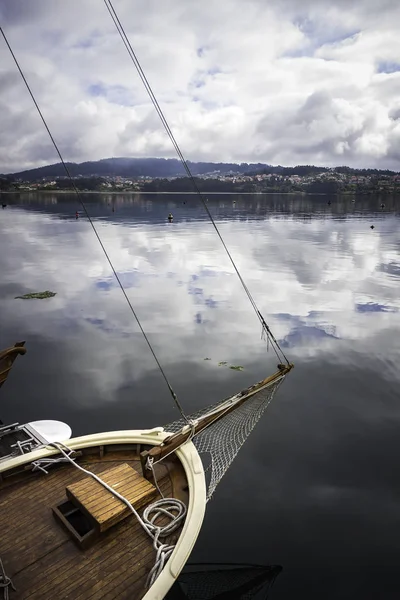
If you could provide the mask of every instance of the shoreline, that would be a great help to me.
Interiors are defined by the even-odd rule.
[[[210,192],[202,193],[202,196],[222,195],[255,196],[253,195],[264,196],[282,195],[289,196],[314,196],[341,195],[339,194],[334,194],[310,192],[281,192],[277,191],[271,192]],[[112,191],[108,192],[100,191],[80,191],[80,194],[85,195],[91,194],[96,195],[164,195],[191,195],[196,196],[199,194],[193,191],[181,192],[183,191],[173,192],[168,191],[160,192],[136,191]],[[0,195],[3,194],[58,194],[62,195],[65,194],[77,194],[74,190],[45,190],[28,190],[0,191]],[[356,195],[354,194],[345,194],[348,195]]]
[[[336,193],[322,192],[307,192],[303,191],[283,192],[276,191],[272,192],[237,192],[215,191],[209,191],[205,193],[200,193],[203,197],[219,195],[217,196],[225,195],[230,196],[234,195],[243,196],[271,196],[275,195],[286,196],[328,196],[332,197],[353,196],[366,197],[374,195],[393,196],[399,195],[397,191],[386,192],[384,191],[372,191],[367,193],[347,192]],[[183,195],[191,195],[196,196],[199,194],[194,191],[180,191],[176,192],[170,191],[115,191],[96,191],[92,190],[84,191],[79,191],[81,195],[113,195],[117,196],[124,195],[154,195],[168,195],[172,196]],[[76,193],[73,189],[69,190],[58,190],[41,189],[37,190],[0,190],[0,195],[15,194],[23,195],[32,194],[46,194],[67,195],[65,194],[75,195]]]
[[[113,195],[120,195],[124,194],[137,195],[198,195],[198,193],[193,191],[180,191],[176,192],[170,191],[157,191],[152,192],[146,191],[98,191],[90,190],[84,191],[78,190],[82,194]],[[206,193],[202,193],[203,196],[212,195],[272,195],[276,194],[285,195],[311,195],[306,192],[221,192],[216,191],[212,192],[210,191]],[[0,194],[27,194],[42,193],[65,194],[77,194],[73,189],[69,190],[56,190],[40,189],[38,190],[14,190],[0,191]]]

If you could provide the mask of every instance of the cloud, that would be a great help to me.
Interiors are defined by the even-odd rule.
[[[397,167],[400,129],[397,117],[399,108],[400,75],[397,52],[397,23],[400,16],[400,7],[390,1],[377,4],[366,0],[350,6],[341,0],[297,2],[290,0],[272,1],[250,0],[244,9],[240,0],[196,3],[170,0],[161,4],[153,0],[121,0],[116,8],[151,85],[186,156],[191,160],[240,161],[261,161],[274,164],[322,163],[328,165],[346,164],[357,166]],[[63,153],[66,160],[81,161],[113,156],[174,156],[174,152],[104,5],[93,0],[64,2],[44,0],[29,4],[21,1],[1,3],[0,12],[3,27]],[[0,173],[35,166],[57,160],[5,45],[2,41],[0,104]]]
[[[322,350],[335,353],[341,343],[362,343],[366,353],[383,330],[389,337],[398,330],[399,316],[397,255],[391,248],[398,236],[396,222],[389,217],[373,232],[364,221],[352,222],[351,230],[337,220],[316,220],[304,226],[292,217],[283,219],[275,215],[252,223],[251,229],[244,223],[220,221],[220,230],[247,284],[278,340],[290,348],[290,356],[314,356]],[[169,365],[210,356],[210,336],[216,327],[219,334],[217,345],[213,334],[213,351],[216,359],[242,364],[265,352],[265,345],[259,342],[259,324],[217,237],[212,235],[203,222],[174,223],[173,230],[163,222],[156,222],[150,210],[149,221],[140,221],[140,228],[128,223],[98,220],[96,226],[125,287],[145,330],[158,346],[164,361]],[[58,214],[66,209],[55,203],[52,216],[16,209],[4,211],[2,235],[9,250],[2,258],[1,290],[3,313],[10,322],[21,323],[29,330],[41,332],[43,318],[50,319],[55,329],[77,320],[83,327],[98,328],[102,333],[107,323],[107,335],[116,340],[140,334],[95,237],[87,234],[87,221],[60,220]],[[26,303],[15,301],[13,296],[43,289],[55,290],[58,295],[50,302]],[[135,357],[135,370],[140,373],[153,367],[151,356],[141,347],[140,354]],[[152,209],[149,199],[142,204],[145,210]],[[206,325],[199,330],[198,323]]]

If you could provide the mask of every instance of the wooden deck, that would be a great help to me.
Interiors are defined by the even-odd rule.
[[[4,479],[0,484],[0,554],[7,576],[11,578],[17,591],[10,590],[10,599],[49,600],[61,600],[140,599],[144,596],[146,578],[154,563],[155,553],[150,539],[132,514],[97,537],[88,549],[82,550],[72,538],[70,533],[54,518],[52,508],[66,501],[66,488],[88,477],[70,464],[52,467],[48,475],[26,471]],[[143,448],[133,445],[131,449],[116,446],[84,450],[84,455],[76,461],[89,470],[99,475],[106,470],[126,464],[141,474],[139,454]],[[179,498],[188,504],[187,483],[183,468],[175,456],[157,466],[157,479],[164,496]],[[168,541],[175,543],[180,534],[179,530]]]

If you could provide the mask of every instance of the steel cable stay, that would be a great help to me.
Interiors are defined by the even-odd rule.
[[[275,352],[279,361],[283,360],[289,365],[289,361],[270,329],[261,313],[232,256],[217,226],[207,205],[206,199],[201,192],[185,158],[158,102],[147,78],[134,51],[123,26],[118,16],[111,0],[103,0],[128,53],[150,98],[163,125],[192,184],[194,189],[201,201],[214,228],[246,293],[255,312],[262,326],[262,330],[268,338]]]
[[[262,326],[262,333],[270,343],[279,361],[283,359],[289,365],[288,360],[261,313],[234,260],[216,224],[204,198],[172,132],[160,106],[144,73],[111,1],[112,0],[103,0],[119,34],[159,116],[162,123],[195,190],[202,203],[211,222],[226,252],[237,275]],[[75,194],[90,224],[118,284],[144,338],[159,369],[171,395],[183,419],[190,423],[177,397],[159,360],[130,300],[119,276],[103,243],[72,176],[59,148],[18,61],[1,26],[0,28],[1,33],[26,87],[54,147]]]
[[[0,31],[22,78],[53,145],[59,157],[61,163],[70,182],[80,204],[95,234],[97,239],[115,277],[129,307],[149,348],[173,399],[183,418],[188,421],[183,409],[177,397],[147,335],[142,326],[138,316],[130,300],[119,276],[108,253],[92,220],[80,193],[76,186],[66,163],[63,158],[60,150],[51,132],[40,108],[25,76],[4,32],[0,25]]]

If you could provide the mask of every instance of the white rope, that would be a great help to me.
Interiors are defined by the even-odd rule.
[[[151,457],[147,457],[146,468],[152,471],[155,485],[162,499],[148,506],[143,513],[143,519],[154,537],[153,546],[157,553],[156,557],[156,561],[148,576],[145,586],[149,589],[163,569],[174,549],[174,545],[161,544],[159,541],[160,536],[165,537],[174,532],[177,528],[177,523],[179,524],[186,514],[186,507],[180,500],[165,498],[158,484],[153,464],[155,460]],[[155,521],[159,518],[167,515],[171,522],[162,528],[155,525]],[[174,516],[172,511],[178,511]],[[157,548],[158,542],[161,545]]]
[[[93,478],[112,494],[120,500],[125,503],[137,519],[142,527],[153,540],[153,547],[156,552],[156,558],[155,563],[149,574],[146,584],[147,588],[153,584],[163,569],[174,549],[175,545],[162,543],[160,539],[173,533],[180,527],[186,516],[187,511],[186,506],[181,500],[174,498],[163,498],[149,505],[144,511],[142,518],[129,501],[106,483],[98,476],[92,472],[85,469],[74,461],[70,455],[73,451],[63,444],[56,442],[52,442],[46,445],[56,448],[63,456],[63,460],[69,462],[78,469]],[[41,460],[51,464],[59,461],[56,459],[45,458],[33,462],[34,468],[38,468],[47,473],[44,468],[39,464]],[[164,516],[168,517],[171,521],[163,526],[156,525],[155,521],[159,518]],[[155,478],[156,486],[161,496],[163,496],[159,487]],[[154,476],[153,465],[149,465],[152,471]]]
[[[56,443],[49,443],[41,445],[40,448],[43,448],[49,445],[59,444],[56,446],[58,449],[63,448],[63,453],[66,457],[55,457],[57,458],[50,457],[39,459],[35,461],[32,461],[32,472],[39,470],[48,475],[47,469],[55,464],[63,462],[68,462],[76,457],[76,452],[60,442]]]
[[[158,485],[158,484],[153,466],[154,460],[154,458],[149,456],[148,456],[146,464],[146,469],[151,470],[154,479],[155,485],[161,497],[164,498],[164,495]]]
[[[156,551],[156,561],[149,574],[145,585],[150,588],[164,568],[174,549],[175,545],[162,544],[159,540],[160,537],[165,537],[173,533],[180,525],[186,514],[186,506],[179,499],[163,498],[147,506],[143,513],[143,520],[146,526],[146,530],[153,539],[153,546]],[[159,518],[164,516],[168,517],[171,520],[168,524],[162,527],[155,525],[155,521]]]

